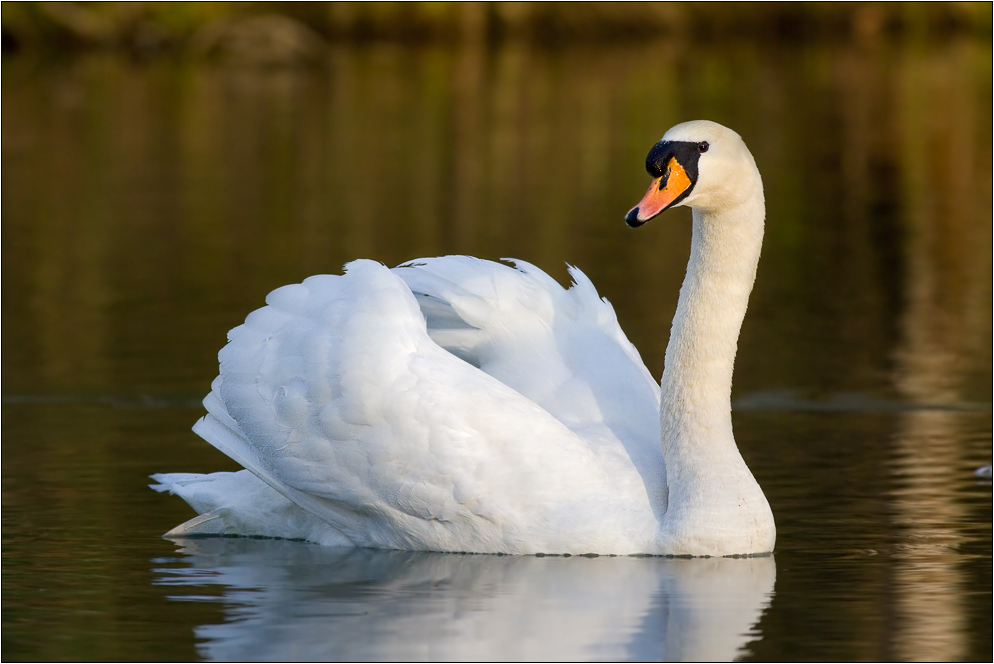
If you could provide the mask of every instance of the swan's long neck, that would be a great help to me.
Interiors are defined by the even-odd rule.
[[[735,206],[715,211],[694,210],[691,255],[673,323],[661,384],[661,436],[667,471],[669,502],[667,518],[671,529],[720,530],[719,522],[733,521],[742,502],[754,504],[757,511],[770,512],[764,496],[740,456],[732,432],[730,397],[733,367],[738,338],[755,278],[763,235],[765,211],[761,186]]]
[[[664,448],[677,448],[688,443],[698,446],[702,441],[731,442],[730,391],[738,338],[755,278],[762,240],[764,212],[762,193],[733,209],[710,213],[694,210],[691,253],[666,353],[665,368],[661,382],[663,407],[661,415]]]

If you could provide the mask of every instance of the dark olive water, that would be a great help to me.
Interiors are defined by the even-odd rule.
[[[2,67],[3,435],[3,656],[4,660],[347,659],[493,659],[989,660],[991,653],[991,485],[972,472],[991,461],[992,339],[991,43],[953,40],[703,48],[680,42],[545,50],[510,43],[497,48],[345,46],[311,69],[255,69],[166,61],[134,63],[99,55],[52,62],[5,56]],[[678,210],[634,232],[621,219],[645,188],[644,153],[671,124],[700,116],[718,121],[742,133],[764,174],[768,207],[765,253],[742,335],[733,391],[737,440],[774,508],[779,534],[775,556],[760,559],[528,558],[331,550],[300,543],[236,539],[169,541],[159,535],[192,515],[183,502],[146,489],[150,472],[234,470],[235,465],[189,432],[213,377],[223,336],[276,287],[366,256],[392,265],[418,256],[457,253],[526,259],[565,281],[564,262],[579,265],[614,305],[629,336],[657,377],[689,249],[689,216]]]

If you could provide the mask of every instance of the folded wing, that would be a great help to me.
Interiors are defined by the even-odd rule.
[[[649,460],[648,475],[658,475],[662,467],[639,441],[621,444],[614,429],[652,429],[659,394],[624,337],[594,343],[595,357],[582,362],[574,348],[586,334],[610,339],[612,334],[559,325],[576,314],[562,311],[565,290],[534,267],[521,271],[492,263],[446,258],[392,271],[372,261],[351,262],[344,276],[317,276],[270,293],[265,306],[229,333],[229,342],[219,355],[221,370],[205,403],[209,413],[194,429],[286,499],[269,501],[283,511],[299,509],[301,521],[316,517],[336,534],[323,539],[370,547],[520,553],[644,550],[656,526],[646,481],[634,466],[639,454]],[[612,381],[592,386],[589,381],[619,362],[642,383],[640,389],[608,404],[598,392],[622,388]],[[252,502],[233,497],[224,509],[250,511]],[[651,416],[625,423],[625,413],[647,407]],[[259,514],[257,531],[267,531],[266,514]],[[178,481],[167,487],[183,495]],[[184,487],[198,486],[186,476]],[[513,368],[521,360],[531,366]]]

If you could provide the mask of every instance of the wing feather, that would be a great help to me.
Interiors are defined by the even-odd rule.
[[[666,508],[665,466],[660,445],[659,414],[659,386],[646,369],[638,353],[622,331],[612,306],[599,296],[592,282],[576,267],[569,268],[575,284],[567,291],[540,269],[524,261],[512,260],[512,267],[463,255],[419,260],[394,269],[413,290],[432,300],[435,311],[445,302],[453,312],[446,318],[459,317],[472,329],[473,343],[464,343],[457,354],[545,409],[587,443],[611,475],[630,483],[626,490],[647,492],[659,518]],[[433,339],[441,335],[440,346],[448,338],[429,327]]]
[[[229,343],[220,354],[221,372],[205,402],[210,414],[196,426],[197,432],[295,504],[327,522],[356,545],[450,550],[565,551],[577,546],[596,551],[596,538],[614,535],[602,526],[605,518],[617,522],[616,530],[645,539],[645,514],[635,514],[632,477],[612,477],[590,445],[534,401],[507,384],[448,353],[431,340],[416,297],[398,275],[372,261],[356,261],[339,277],[318,276],[272,292],[266,306],[229,334]],[[455,306],[468,328],[488,320],[497,325],[503,311],[492,311],[504,292],[524,291],[532,305],[552,307],[555,303],[535,280],[522,286],[499,275],[473,273],[472,263],[456,262],[451,275],[471,284],[466,293],[486,293],[497,300],[478,299],[474,316]],[[635,487],[646,507],[645,486]],[[617,514],[632,512],[632,525]],[[554,314],[543,310],[539,322]],[[451,307],[453,301],[431,294]]]

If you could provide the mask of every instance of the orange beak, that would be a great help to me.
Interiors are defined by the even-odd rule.
[[[647,192],[637,206],[626,215],[626,219],[631,226],[638,226],[648,221],[666,209],[682,194],[692,185],[691,180],[683,168],[675,158],[671,158],[667,166],[667,171],[661,176],[653,180]]]

